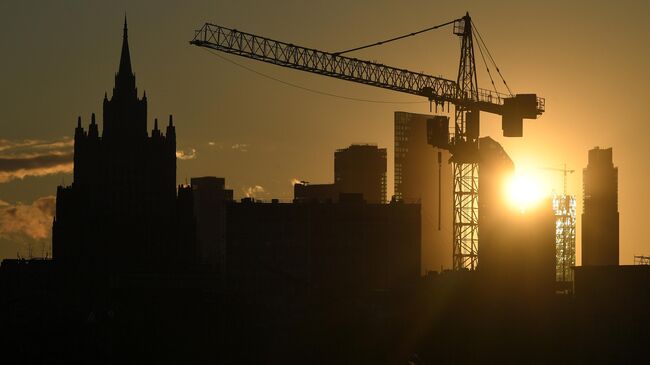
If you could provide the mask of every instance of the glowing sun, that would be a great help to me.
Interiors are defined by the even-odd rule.
[[[537,204],[543,197],[543,191],[538,179],[531,175],[524,172],[517,171],[506,183],[506,197],[511,206],[518,209],[523,212]]]

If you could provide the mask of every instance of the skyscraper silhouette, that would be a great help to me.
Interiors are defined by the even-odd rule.
[[[422,267],[423,271],[438,270],[442,267],[450,269],[452,264],[453,208],[453,189],[452,182],[453,178],[451,164],[448,162],[451,156],[448,151],[427,144],[427,120],[434,118],[433,115],[394,112],[394,144],[395,198],[406,203],[420,202],[421,206],[422,252]]]
[[[386,178],[387,164],[385,148],[379,148],[375,145],[365,144],[367,145],[353,144],[346,148],[336,150],[334,156],[334,184],[310,184],[306,182],[301,182],[294,184],[294,201],[299,202],[338,202],[342,195],[349,198],[353,195],[357,198],[361,197],[365,201],[372,204],[381,204],[386,203]]]
[[[583,171],[584,207],[582,217],[582,265],[586,266],[597,265],[619,265],[619,216],[617,204],[618,176],[618,168],[613,166],[612,148],[604,149],[597,147],[588,152],[588,166]]]
[[[370,203],[386,203],[386,148],[378,148],[376,145],[353,145],[344,149],[340,149],[335,152],[334,166],[335,183],[341,192],[348,193],[361,193],[366,201]]]
[[[104,271],[143,271],[177,267],[193,261],[196,251],[193,236],[191,189],[181,190],[177,199],[176,186],[176,134],[171,114],[164,134],[160,129],[156,118],[150,137],[147,131],[147,101],[146,92],[139,98],[130,58],[127,23],[125,18],[121,57],[111,98],[106,93],[103,102],[103,127],[101,135],[93,112],[87,132],[83,127],[79,116],[74,139],[74,173],[72,186],[58,186],[55,219],[53,225],[53,257],[57,262],[69,267],[83,266],[88,269]]]

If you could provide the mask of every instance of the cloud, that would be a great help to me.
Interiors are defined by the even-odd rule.
[[[5,139],[0,139],[0,152],[4,155],[14,155],[22,156],[36,153],[39,151],[51,151],[72,150],[75,141],[69,137],[63,137],[62,140],[56,141],[33,140],[29,139],[18,141],[13,141]]]
[[[51,230],[53,218],[55,212],[56,200],[54,196],[47,196],[40,198],[28,205],[23,203],[11,204],[6,202],[0,201],[0,238],[15,240],[26,237],[39,240],[49,238],[51,234]]]
[[[252,186],[246,187],[242,189],[246,197],[250,197],[257,198],[261,196],[266,194],[266,190],[262,186],[258,185],[256,185]]]
[[[73,146],[74,142],[70,137],[65,137],[61,140],[57,141],[25,140],[19,141],[12,141],[4,139],[0,139],[0,184],[17,179],[22,179],[28,176],[42,176],[61,173],[71,173],[73,169]]]
[[[238,143],[231,146],[232,149],[235,150],[242,152],[248,152],[248,150],[249,144],[240,144]]]
[[[191,151],[190,153],[186,153],[182,150],[177,150],[176,153],[176,157],[180,160],[189,160],[196,159],[197,155],[196,153],[196,149],[192,148],[189,150]]]
[[[212,149],[223,150],[224,148],[224,143],[220,142],[210,141],[208,143],[209,148]]]

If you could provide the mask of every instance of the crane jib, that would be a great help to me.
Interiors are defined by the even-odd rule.
[[[521,109],[520,102],[507,102],[508,99],[517,99],[508,95],[485,89],[478,89],[478,95],[473,97],[465,97],[459,93],[458,86],[455,81],[349,57],[290,44],[212,24],[207,23],[196,32],[191,44],[282,66],[391,90],[425,97],[436,103],[450,103],[469,110],[478,110],[500,115],[509,114],[508,110]],[[541,114],[544,110],[544,99],[535,97],[534,115]],[[525,104],[530,107],[529,98]],[[526,114],[530,115],[530,108]],[[509,108],[506,104],[514,106]]]

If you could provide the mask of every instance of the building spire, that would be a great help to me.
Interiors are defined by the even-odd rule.
[[[128,31],[126,13],[125,15],[123,33],[123,41],[119,69],[118,73],[123,76],[132,75],[132,72],[130,56],[128,41]]]

